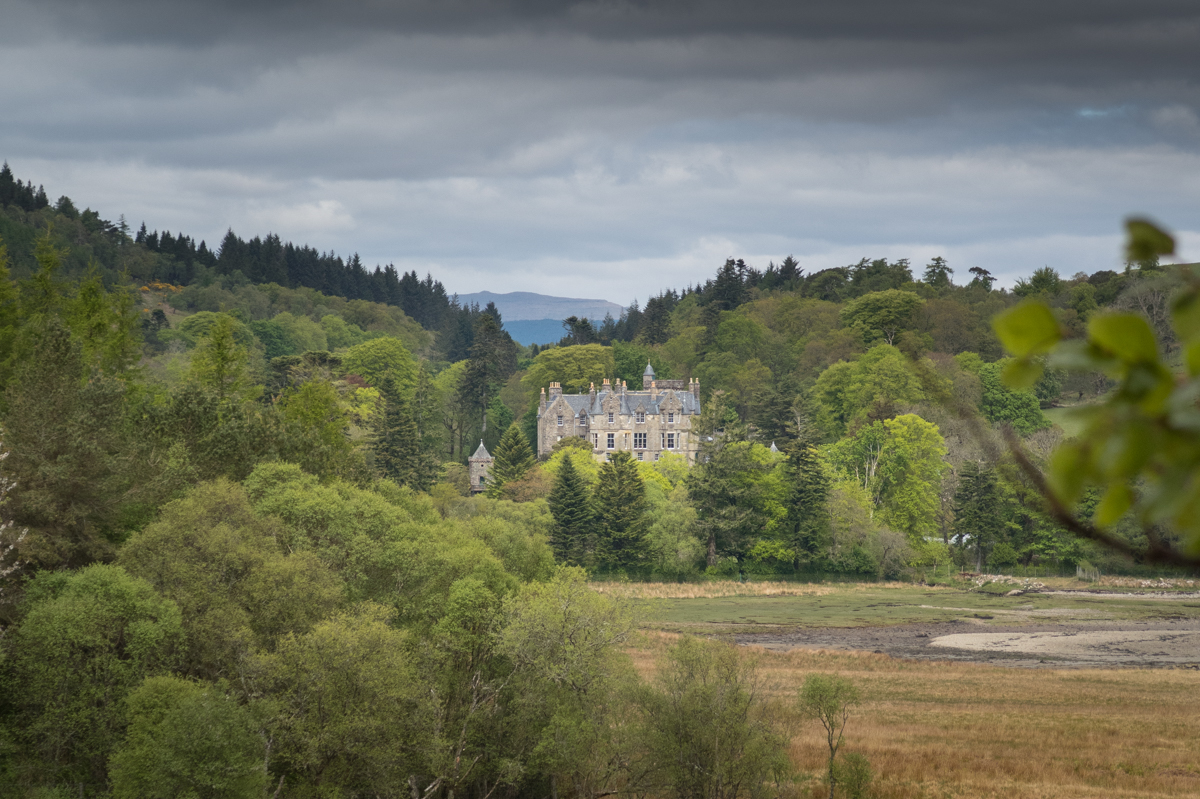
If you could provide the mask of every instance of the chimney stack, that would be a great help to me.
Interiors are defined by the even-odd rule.
[[[545,411],[547,404],[547,399],[546,392],[545,388],[542,388],[540,393],[539,408],[540,411]]]

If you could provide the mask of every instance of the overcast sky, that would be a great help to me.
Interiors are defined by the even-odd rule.
[[[112,217],[218,242],[228,227],[245,238],[275,232],[286,239],[437,277],[453,292],[524,290],[621,302],[704,280],[729,256],[763,267],[792,253],[809,272],[870,257],[910,258],[918,271],[934,255],[945,255],[961,281],[978,264],[1008,283],[1046,264],[1067,275],[1118,265],[1121,219],[1133,212],[1152,216],[1180,234],[1186,260],[1200,260],[1200,4],[1192,0],[964,0],[802,2],[471,0],[298,2],[127,0],[0,0],[0,154],[17,174]]]

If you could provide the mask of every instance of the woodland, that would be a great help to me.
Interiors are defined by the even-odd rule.
[[[1063,431],[1101,424],[1115,447],[1125,440],[1099,412],[1159,414],[1194,346],[1177,312],[1186,272],[1158,262],[1165,245],[1133,252],[1124,270],[1065,276],[1045,266],[1006,291],[984,269],[875,259],[807,274],[792,257],[761,270],[731,258],[706,281],[631,304],[618,320],[565,319],[560,342],[524,347],[511,340],[495,307],[464,306],[439,282],[265,237],[245,241],[230,231],[215,249],[186,235],[114,223],[16,178],[6,164],[0,172],[0,414],[4,455],[0,539],[0,793],[34,796],[550,797],[611,795],[776,796],[795,790],[784,734],[805,705],[765,700],[756,671],[728,645],[684,638],[664,650],[654,678],[638,675],[625,652],[636,627],[637,608],[589,589],[588,581],[821,576],[917,580],[933,569],[1138,570],[1187,549],[1188,511],[1175,504],[1151,515],[1125,485],[1144,478],[1152,453],[1129,456],[1118,471]],[[693,424],[703,443],[696,467],[675,456],[642,463],[621,452],[600,464],[582,439],[565,439],[540,463],[532,447],[539,391],[557,380],[570,393],[609,377],[639,388],[646,363],[661,377],[700,380],[704,411]],[[469,496],[465,462],[481,440],[496,458],[486,495]],[[1151,351],[1105,344],[1132,331]],[[1106,319],[1126,326],[1105,340]],[[1184,480],[1163,502],[1188,493]]]

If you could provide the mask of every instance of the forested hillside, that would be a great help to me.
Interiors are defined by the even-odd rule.
[[[659,684],[639,682],[620,650],[633,626],[629,610],[586,589],[584,574],[697,580],[706,575],[828,573],[883,578],[923,575],[930,566],[1057,568],[1113,557],[1063,530],[1045,511],[1036,485],[986,442],[1000,427],[1014,429],[1033,459],[1044,461],[1063,434],[1045,411],[1096,400],[1114,385],[1103,373],[1044,371],[1030,389],[1012,390],[1002,378],[1008,366],[989,320],[1024,297],[1046,300],[1068,338],[1103,309],[1124,308],[1147,318],[1171,360],[1180,358],[1167,307],[1181,274],[1149,257],[1120,271],[1063,277],[1047,266],[1005,291],[984,270],[872,260],[809,274],[791,257],[760,271],[733,259],[700,285],[663,293],[599,325],[571,317],[557,346],[520,348],[505,331],[495,308],[461,307],[440,283],[266,238],[227,236],[215,251],[183,234],[130,229],[14,178],[6,166],[0,173],[0,411],[3,433],[0,623],[3,627],[0,782],[17,790],[81,785],[89,795],[176,796],[219,781],[227,795],[377,796],[606,795],[614,790],[684,792],[690,770],[670,729],[727,729],[695,687],[711,679],[739,692],[749,678],[718,648],[686,642],[670,652]],[[554,380],[570,393],[615,377],[638,389],[647,361],[661,378],[699,379],[703,396],[698,466],[674,456],[643,464],[622,453],[599,464],[581,439],[566,439],[540,464],[531,450],[538,392]],[[787,762],[771,724],[758,717],[739,731],[753,741],[759,783]],[[487,496],[468,496],[465,461],[482,438],[496,458]],[[1125,518],[1110,529],[1137,553],[1147,546],[1145,526]]]

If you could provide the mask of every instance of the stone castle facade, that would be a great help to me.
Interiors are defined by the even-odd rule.
[[[693,419],[700,414],[700,386],[697,380],[656,380],[651,366],[647,364],[643,379],[644,391],[629,391],[624,381],[613,383],[606,379],[598,391],[593,383],[587,394],[563,394],[561,384],[551,382],[549,392],[543,389],[539,400],[537,450],[538,458],[548,457],[556,443],[564,437],[581,436],[592,444],[593,457],[603,462],[614,451],[630,451],[636,460],[655,461],[665,452],[685,456],[690,464],[694,464],[699,442],[691,430]]]

